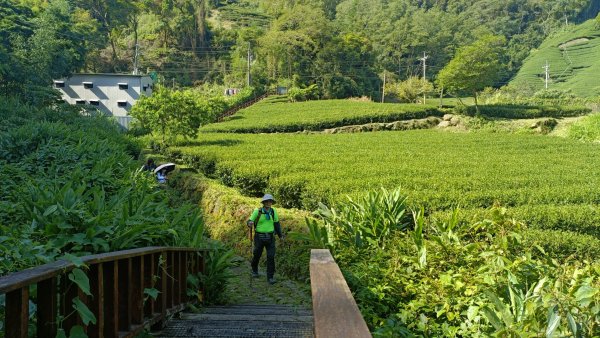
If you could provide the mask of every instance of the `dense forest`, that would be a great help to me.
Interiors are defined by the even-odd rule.
[[[423,73],[422,58],[427,55],[426,77],[432,81],[460,47],[473,43],[482,36],[493,35],[503,37],[502,74],[494,85],[501,86],[514,75],[531,49],[536,48],[547,36],[568,26],[595,17],[600,10],[600,0],[512,0],[506,1],[482,0],[213,0],[0,0],[0,91],[7,93],[21,92],[49,84],[51,79],[74,72],[156,72],[165,84],[186,86],[203,83],[218,83],[233,87],[244,86],[249,80],[253,86],[276,85],[303,87],[316,83],[323,97],[377,96],[385,73],[390,81],[403,80]]]

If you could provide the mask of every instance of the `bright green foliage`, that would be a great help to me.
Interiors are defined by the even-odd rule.
[[[427,80],[425,80],[419,77],[413,76],[406,80],[398,83],[393,83],[386,85],[386,89],[392,96],[396,96],[402,102],[417,103],[422,100],[424,95],[431,93],[433,90],[433,84]]]
[[[523,241],[523,224],[508,218],[505,209],[490,209],[489,217],[479,221],[475,218],[465,221],[458,218],[459,210],[455,209],[447,218],[427,219],[422,208],[414,212],[414,225],[385,238],[385,246],[372,246],[366,251],[356,251],[356,246],[341,244],[354,242],[355,234],[331,226],[329,234],[339,240],[333,246],[336,262],[340,265],[367,322],[376,337],[428,336],[433,337],[516,337],[563,336],[593,336],[600,327],[600,279],[600,267],[596,263],[582,262],[570,259],[551,259],[539,247],[526,245]],[[366,212],[363,217],[367,217],[369,203],[360,203]],[[345,222],[357,217],[351,213]],[[353,208],[353,203],[349,203],[344,207]],[[331,216],[325,215],[326,224]]]
[[[455,108],[456,112],[469,116],[477,116],[477,114],[484,117],[515,119],[528,119],[544,117],[550,117],[559,118],[579,116],[587,114],[591,112],[591,109],[581,106],[541,106],[529,105],[507,104],[497,104],[493,105],[478,106],[478,112],[475,106],[471,106],[466,107],[460,106]]]
[[[203,119],[207,122],[210,118],[207,113],[201,111],[196,98],[191,91],[173,91],[163,87],[157,87],[152,96],[148,97],[142,97],[136,104],[131,111],[131,115],[140,121],[141,125],[161,135],[163,142],[165,141],[165,136],[171,138],[177,135],[188,137],[195,137]]]
[[[600,95],[600,88],[595,75],[600,69],[600,61],[594,55],[600,54],[600,30],[595,26],[595,20],[590,20],[582,24],[568,27],[547,37],[539,47],[531,52],[518,72],[509,85],[527,96],[545,88],[545,72],[543,68],[548,61],[550,78],[548,88],[557,90],[570,91],[574,94],[581,97],[595,97]]]
[[[290,132],[306,130],[319,130],[353,124],[362,124],[376,122],[391,122],[400,120],[419,119],[431,116],[443,116],[442,112],[436,107],[410,104],[383,104],[371,102],[364,102],[349,100],[327,100],[325,101],[312,101],[292,103],[268,102],[261,102],[241,111],[223,123],[212,124],[202,128],[201,131],[211,132],[215,131],[222,132],[252,133],[261,132]]]
[[[507,43],[503,37],[488,35],[482,37],[472,44],[459,49],[453,59],[438,73],[437,84],[446,91],[456,94],[462,94],[467,93],[473,96],[477,108],[477,93],[487,87],[494,85],[497,80],[501,78],[503,66],[501,62],[504,44]]]
[[[593,142],[597,142],[600,138],[600,114],[595,114],[586,117],[573,125],[571,127],[569,131],[569,137],[580,140],[584,141]]]
[[[407,227],[406,206],[406,197],[402,196],[399,189],[389,192],[385,188],[378,191],[371,191],[355,201],[351,198],[338,206],[330,208],[323,204],[318,205],[317,215],[323,218],[327,227],[329,240],[332,247],[340,247],[353,248],[360,250],[378,248],[385,249],[385,240],[391,236],[395,231],[402,230]]]
[[[206,94],[197,89],[171,90],[160,85],[151,97],[143,96],[132,109],[130,114],[138,120],[142,128],[150,129],[154,133],[161,136],[164,144],[165,138],[172,139],[178,135],[188,138],[196,136],[201,125],[215,120],[218,115],[223,113],[227,110],[244,102],[254,95],[254,88],[248,88],[230,99],[225,99],[221,94],[210,93]]]
[[[83,117],[63,106],[56,111],[52,109],[36,109],[6,98],[0,112],[4,122],[0,127],[0,177],[4,182],[0,189],[3,197],[0,204],[0,275],[55,260],[66,253],[80,255],[118,250],[149,245],[197,245],[202,243],[203,225],[198,211],[191,205],[183,205],[173,208],[169,203],[169,196],[165,190],[157,189],[154,176],[136,171],[140,165],[131,158],[140,151],[138,145],[119,132],[118,126],[105,118]],[[81,274],[74,270],[72,281],[82,281]]]
[[[228,281],[232,276],[229,268],[233,265],[232,260],[234,255],[233,251],[220,245],[208,252],[205,263],[205,272],[198,275],[198,282],[193,278],[190,279],[192,286],[204,290],[204,299],[207,303],[218,304],[224,302],[226,299],[226,295],[225,291],[227,287]]]
[[[318,99],[318,87],[314,84],[304,88],[291,87],[288,92],[288,97],[291,102],[296,102],[313,100]]]

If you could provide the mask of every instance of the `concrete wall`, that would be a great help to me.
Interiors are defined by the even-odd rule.
[[[141,95],[150,96],[152,92],[153,80],[148,76],[121,74],[74,74],[69,79],[54,80],[54,87],[61,92],[65,101],[71,104],[85,103],[93,105],[97,102],[97,108],[110,116],[120,117],[122,121],[124,117],[128,117],[128,113]],[[120,88],[119,84],[126,84],[128,88]],[[86,88],[86,83],[91,83],[91,88]],[[60,86],[64,83],[64,87]]]

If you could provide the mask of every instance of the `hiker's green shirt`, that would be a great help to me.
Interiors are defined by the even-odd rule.
[[[258,232],[267,233],[275,231],[275,222],[279,222],[278,213],[274,208],[270,208],[269,212],[267,213],[265,208],[259,208],[262,209],[262,213],[259,220],[258,224],[255,224],[256,230]],[[260,209],[256,207],[250,217],[250,221],[256,222],[255,221],[258,216],[259,210]]]

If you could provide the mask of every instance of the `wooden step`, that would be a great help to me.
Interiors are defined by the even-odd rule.
[[[158,337],[247,337],[314,337],[312,311],[302,308],[280,305],[234,305],[232,306],[217,306],[204,308],[202,313],[183,313],[180,319],[170,320],[164,330],[154,335]]]

